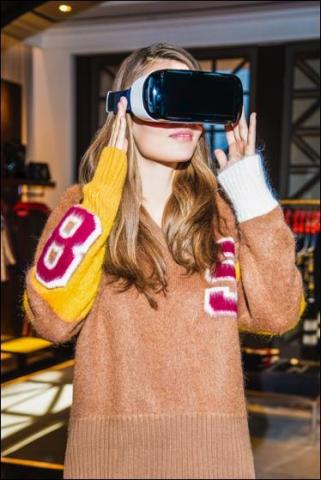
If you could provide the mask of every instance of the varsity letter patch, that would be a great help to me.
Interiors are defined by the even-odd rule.
[[[94,242],[102,233],[101,223],[98,217],[81,206],[77,205],[70,208],[49,238],[36,265],[36,276],[37,280],[48,288],[54,288],[66,285],[81,262],[85,254]]]
[[[212,316],[222,315],[225,316],[233,316],[233,317],[237,315],[237,295],[227,286],[222,286],[218,287],[213,287],[205,290],[205,311]]]
[[[235,243],[233,237],[224,237],[217,241],[224,256],[224,260],[216,263],[215,270],[206,269],[205,274],[205,279],[212,284],[229,281],[229,285],[212,287],[212,288],[205,289],[204,309],[210,316],[226,316],[237,317],[237,289],[236,280],[235,257]]]

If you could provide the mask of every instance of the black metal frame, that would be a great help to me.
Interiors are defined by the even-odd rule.
[[[319,104],[320,98],[318,97],[315,103],[292,125],[292,100],[294,97],[299,98],[308,98],[312,94],[311,90],[298,90],[294,93],[294,73],[296,56],[297,58],[319,57],[320,53],[320,47],[319,42],[305,42],[298,44],[291,44],[286,46],[286,63],[284,83],[284,106],[282,120],[282,130],[284,139],[281,145],[281,158],[284,159],[280,173],[280,192],[282,197],[289,197],[289,183],[291,170],[303,171],[308,170],[307,165],[297,165],[291,168],[290,161],[290,157],[291,139],[295,138],[295,142],[304,152],[308,157],[315,161],[319,160],[319,165],[315,165],[318,173],[290,198],[301,198],[303,194],[317,182],[320,177],[320,157],[317,159],[315,154],[302,140],[300,134],[309,132],[320,136],[320,132],[315,129],[300,129],[299,134],[293,135],[299,124],[306,119]],[[299,60],[299,65],[308,73],[304,63]],[[316,81],[315,76],[312,80]]]

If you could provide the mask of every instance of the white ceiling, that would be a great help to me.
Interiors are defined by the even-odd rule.
[[[320,3],[316,1],[233,1],[147,1],[119,1],[101,2],[90,8],[76,14],[41,33],[27,39],[26,44],[43,48],[63,49],[76,54],[88,52],[127,51],[147,44],[164,41],[190,47],[214,45],[253,45],[310,40],[320,37]]]
[[[77,14],[62,23],[65,25],[80,25],[96,23],[107,23],[111,24],[123,21],[139,21],[147,18],[151,20],[178,17],[185,18],[191,17],[196,14],[203,15],[210,14],[225,15],[229,13],[234,15],[238,13],[253,12],[275,11],[279,9],[283,9],[295,10],[304,7],[320,5],[318,1],[284,1],[280,0],[272,1],[256,1],[246,0],[236,1],[232,0],[224,1],[175,1],[171,0],[165,1],[140,0],[136,1],[108,1],[100,3],[91,8]]]

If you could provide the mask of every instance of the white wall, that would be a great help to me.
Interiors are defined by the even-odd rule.
[[[32,48],[29,46],[13,38],[3,34],[1,34],[1,79],[20,84],[22,88],[22,143],[27,146],[30,133],[28,130],[31,124],[28,116],[31,111],[30,98],[29,93],[31,90],[32,76],[31,78],[32,60]]]
[[[64,51],[54,49],[49,52],[42,48],[34,47],[1,33],[2,46],[1,59],[1,78],[10,81],[20,84],[22,88],[22,142],[26,147],[26,161],[42,162],[48,163],[52,178],[56,183],[56,188],[46,188],[43,200],[51,207],[55,206],[62,193],[72,182],[72,171],[74,155],[73,148],[73,122],[72,105],[73,99],[71,55]]]
[[[63,192],[72,182],[73,176],[72,174],[74,157],[74,127],[73,104],[74,93],[73,84],[72,56],[63,51],[54,49],[49,52],[34,46],[32,53],[33,74],[32,97],[32,134],[30,139],[29,160],[48,163],[50,169],[52,180],[56,182],[56,189],[47,188],[45,194],[45,201],[53,208]]]
[[[63,192],[71,182],[74,158],[75,132],[73,58],[75,54],[88,53],[104,53],[128,51],[159,41],[171,42],[184,47],[279,43],[283,42],[318,39],[320,34],[318,1],[313,5],[309,2],[308,6],[289,10],[286,6],[280,7],[275,11],[259,12],[246,12],[235,14],[185,18],[176,17],[164,19],[155,16],[148,22],[121,21],[109,25],[93,22],[89,25],[80,25],[66,27],[62,24],[52,28],[39,35],[28,39],[27,43],[33,47],[32,59],[33,65],[32,111],[30,145],[29,154],[32,159],[49,163],[53,178],[57,183],[57,188],[46,195],[50,206],[54,206]]]

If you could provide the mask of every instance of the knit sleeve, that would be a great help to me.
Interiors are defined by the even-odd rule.
[[[114,147],[104,147],[93,179],[82,188],[81,199],[72,194],[78,186],[68,189],[58,205],[50,215],[38,244],[33,264],[27,272],[24,296],[24,305],[26,313],[37,332],[45,338],[56,343],[66,341],[79,331],[92,307],[96,297],[101,280],[106,249],[106,242],[114,223],[120,201],[127,170],[127,158],[123,151]]]
[[[306,306],[302,276],[295,263],[295,242],[292,232],[285,222],[282,208],[278,206],[271,211],[263,215],[241,223],[239,227],[239,279],[237,283],[238,293],[238,318],[240,331],[245,331],[267,335],[281,335],[295,328]]]
[[[238,318],[240,330],[269,335],[280,335],[295,328],[306,305],[304,297],[303,279],[295,263],[295,241],[293,233],[285,221],[283,211],[270,186],[268,176],[264,166],[263,158],[257,154],[243,159],[219,174],[218,178],[233,204],[238,225],[238,263],[237,268],[239,272],[237,284],[238,296]]]

